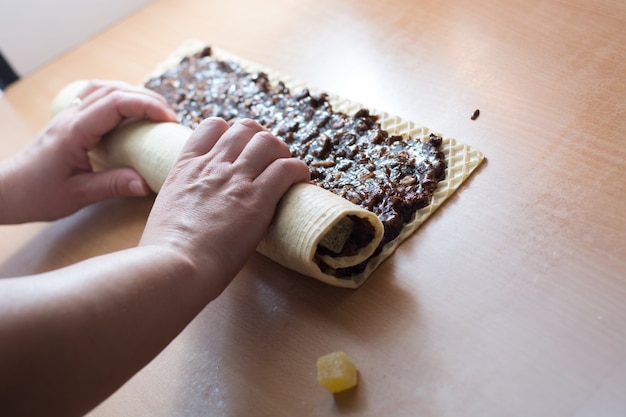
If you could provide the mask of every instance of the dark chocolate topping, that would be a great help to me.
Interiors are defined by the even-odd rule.
[[[432,134],[425,140],[393,135],[382,129],[376,117],[363,108],[351,116],[333,110],[325,94],[312,94],[307,90],[292,94],[281,81],[273,87],[265,73],[248,73],[236,62],[215,60],[208,48],[201,53],[184,59],[180,65],[147,82],[146,87],[162,94],[175,109],[182,124],[194,129],[204,118],[215,116],[231,121],[240,118],[254,119],[288,144],[293,155],[307,163],[311,172],[311,182],[375,213],[383,223],[385,231],[381,244],[375,254],[379,253],[383,245],[396,238],[405,224],[411,220],[417,210],[428,205],[438,182],[445,177],[446,161],[441,149],[442,137]],[[345,277],[362,271],[366,267],[364,263],[356,267],[333,271],[321,264],[322,269],[339,277]]]

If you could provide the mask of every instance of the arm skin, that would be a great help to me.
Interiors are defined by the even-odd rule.
[[[200,124],[186,144],[156,200],[138,247],[93,258],[62,269],[27,277],[0,279],[0,415],[82,415],[104,400],[159,353],[212,300],[224,290],[252,254],[270,223],[277,203],[292,184],[309,179],[306,164],[292,158],[286,145],[250,120],[243,120],[230,127],[223,120],[209,119]],[[61,212],[72,212],[78,205],[69,203]],[[17,216],[12,218],[23,222],[27,219]]]

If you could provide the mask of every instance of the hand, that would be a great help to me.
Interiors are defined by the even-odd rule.
[[[221,119],[208,119],[199,125],[185,145],[158,196],[148,220],[140,245],[156,244],[169,246],[190,260],[199,274],[205,277],[224,277],[214,279],[212,285],[212,297],[217,296],[237,273],[252,253],[266,232],[280,198],[295,183],[309,180],[309,172],[305,163],[290,157],[288,146],[251,120],[240,120],[231,127]]]
[[[309,178],[307,166],[301,161],[291,158],[287,145],[250,120],[237,121],[231,128],[221,119],[209,119],[199,125],[185,145],[156,200],[139,246],[91,258],[64,268],[32,276],[0,279],[0,408],[12,415],[30,414],[37,415],[50,414],[50,404],[58,404],[53,413],[65,415],[83,415],[117,389],[151,360],[193,320],[201,310],[225,288],[255,249],[271,221],[278,201],[292,184]],[[121,117],[116,117],[94,133],[78,135],[91,147],[108,126]],[[32,151],[36,156],[44,149],[59,151],[45,140]],[[74,124],[83,108],[69,113],[62,119]],[[48,137],[42,137],[53,142],[56,136]]]
[[[68,215],[89,204],[109,198],[127,196],[143,196],[149,194],[149,189],[139,174],[130,168],[114,169],[94,173],[87,154],[98,144],[102,137],[120,123],[123,118],[139,118],[159,122],[176,121],[176,115],[161,96],[149,90],[117,82],[98,82],[90,83],[79,95],[81,102],[55,116],[31,145],[19,154],[0,165],[0,223],[17,223],[30,221],[51,220]]]

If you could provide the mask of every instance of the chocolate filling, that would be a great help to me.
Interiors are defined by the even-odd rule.
[[[445,177],[446,163],[445,156],[441,151],[442,137],[432,134],[424,140],[390,134],[381,128],[377,116],[371,115],[367,109],[360,109],[353,117],[333,110],[325,94],[312,94],[306,89],[294,94],[281,82],[272,87],[266,73],[248,73],[236,62],[212,59],[210,47],[201,52],[182,60],[180,65],[146,82],[146,87],[163,95],[176,111],[181,123],[193,129],[205,118],[215,116],[231,121],[241,118],[250,118],[255,120],[289,145],[292,155],[306,161],[311,173],[311,182],[375,213],[384,225],[384,237],[374,256],[380,252],[385,244],[398,237],[404,225],[411,220],[418,209],[427,206],[438,183]],[[332,270],[318,260],[321,269],[340,278],[363,272],[367,262],[354,267]],[[355,233],[353,237],[367,239],[370,233]],[[353,253],[355,249],[353,242],[346,250]]]

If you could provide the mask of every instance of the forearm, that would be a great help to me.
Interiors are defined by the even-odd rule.
[[[211,283],[211,276],[199,276],[190,262],[178,252],[161,247],[145,246],[94,258],[63,269],[31,277],[0,280],[0,361],[3,368],[0,374],[0,414],[4,414],[2,407],[44,407],[40,412],[51,416],[50,410],[57,410],[61,415],[82,414],[103,400],[152,359],[219,293]],[[218,281],[223,278],[214,270]]]

